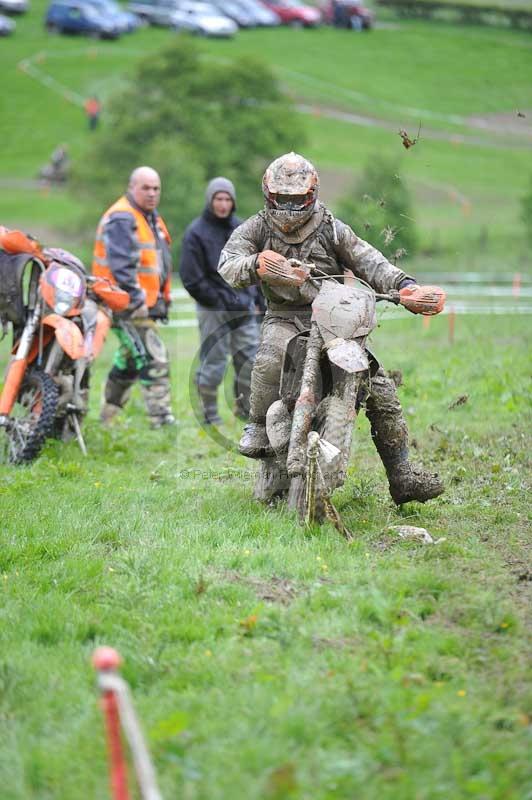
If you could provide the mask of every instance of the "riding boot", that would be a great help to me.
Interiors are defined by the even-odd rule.
[[[121,407],[108,402],[104,402],[101,408],[100,413],[100,422],[104,425],[109,425],[114,418],[122,411]]]
[[[274,451],[270,444],[267,434],[265,422],[257,422],[250,415],[250,421],[245,426],[238,447],[239,453],[249,458],[260,459],[274,455]]]
[[[217,400],[217,389],[204,385],[198,385],[197,388],[203,413],[204,423],[208,425],[218,425],[222,423],[222,420],[218,413]]]
[[[121,372],[114,366],[108,376],[104,387],[103,400],[100,412],[100,420],[102,424],[109,425],[114,418],[122,411],[128,400],[131,394],[131,389],[135,378],[127,374]]]
[[[380,369],[371,382],[370,393],[366,402],[366,414],[370,422],[372,438],[386,471],[389,483],[390,494],[397,505],[412,501],[425,502],[440,495],[444,490],[444,486],[437,473],[430,473],[418,464],[413,464],[409,461],[408,440],[408,428],[396,391],[395,383]]]

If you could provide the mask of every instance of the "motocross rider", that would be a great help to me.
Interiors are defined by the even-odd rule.
[[[303,329],[310,328],[311,304],[318,291],[307,279],[308,274],[288,259],[312,263],[324,273],[335,275],[350,270],[380,294],[396,290],[403,296],[409,296],[413,313],[421,313],[425,296],[424,288],[402,270],[392,264],[376,249],[356,235],[349,226],[337,219],[318,199],[319,177],[313,165],[303,157],[292,152],[275,159],[266,170],[262,183],[265,207],[235,230],[222,251],[218,271],[232,287],[241,288],[261,282],[268,306],[252,376],[250,422],[245,428],[239,445],[240,453],[251,458],[262,458],[273,454],[266,432],[265,419],[268,408],[278,397],[283,355],[289,339]],[[438,476],[409,461],[407,424],[397,395],[395,384],[380,367],[370,382],[365,408],[371,427],[371,435],[387,474],[391,496],[397,505],[414,500],[424,502],[441,494],[445,487]],[[443,291],[432,313],[442,311],[445,296]]]

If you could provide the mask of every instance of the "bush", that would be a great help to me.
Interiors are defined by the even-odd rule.
[[[98,132],[83,164],[78,166],[75,178],[79,190],[89,195],[92,213],[100,214],[124,191],[129,175],[135,167],[144,164],[152,166],[160,173],[162,182],[161,211],[169,226],[175,241],[179,242],[183,230],[202,209],[206,182],[217,175],[223,175],[235,182],[241,214],[255,212],[260,201],[260,177],[267,162],[301,143],[302,135],[298,122],[269,69],[259,62],[244,57],[224,65],[204,59],[196,43],[186,37],[181,37],[156,55],[142,61],[124,89],[110,101],[107,124]]]
[[[406,254],[413,255],[417,249],[417,236],[413,219],[410,194],[404,182],[400,176],[395,162],[374,156],[368,163],[360,180],[350,195],[341,201],[338,208],[338,216],[354,228],[355,232],[381,251],[388,259],[395,260]]]

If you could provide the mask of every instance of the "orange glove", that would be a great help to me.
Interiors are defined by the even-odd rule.
[[[429,316],[438,314],[443,310],[446,297],[445,291],[439,287],[435,286],[427,286],[411,285],[399,290],[400,299],[400,303],[412,313],[425,315]]]
[[[276,252],[269,250],[265,250],[258,254],[258,262],[257,273],[260,279],[266,283],[273,286],[292,286],[299,287],[306,281],[309,276],[309,271],[302,267],[292,266],[288,260]]]

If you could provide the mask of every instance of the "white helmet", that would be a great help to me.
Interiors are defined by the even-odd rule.
[[[266,205],[266,210],[272,222],[281,230],[286,233],[295,231],[309,220],[313,213],[318,196],[319,184],[318,174],[313,164],[300,155],[292,152],[278,158],[271,163],[264,174],[262,184]]]

